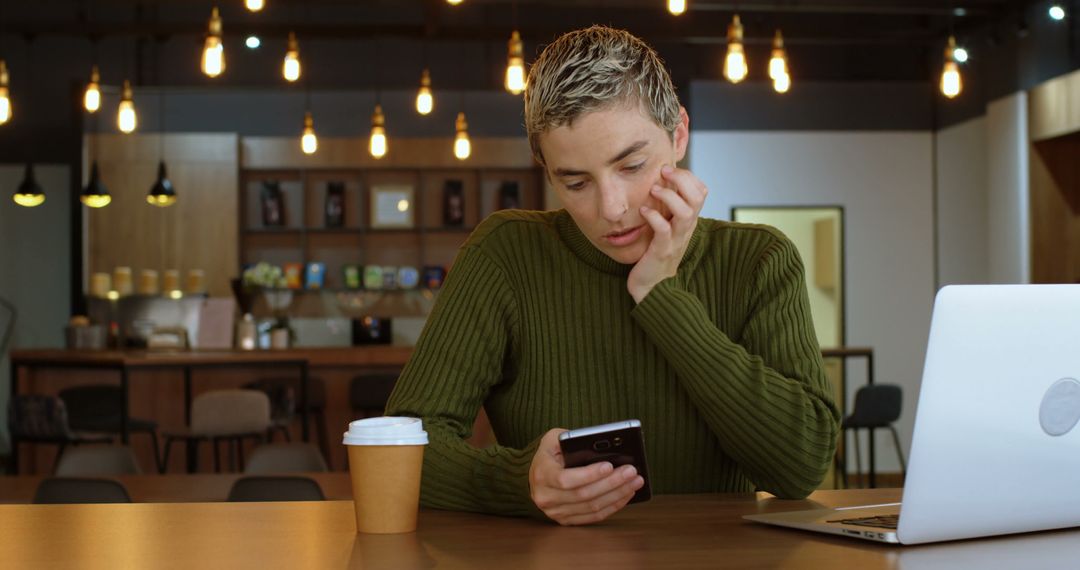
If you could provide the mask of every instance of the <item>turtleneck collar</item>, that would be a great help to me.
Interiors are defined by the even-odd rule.
[[[635,264],[623,264],[613,259],[598,249],[592,243],[581,231],[567,211],[563,209],[557,212],[555,218],[555,227],[561,239],[576,256],[588,265],[602,272],[614,275],[627,276],[633,268]],[[702,225],[699,219],[683,257],[680,267],[684,266],[691,258],[696,257],[702,234]]]

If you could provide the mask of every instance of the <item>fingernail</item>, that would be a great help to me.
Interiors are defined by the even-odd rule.
[[[636,468],[632,465],[627,465],[622,468],[623,475],[627,480],[633,476],[637,474]]]
[[[602,473],[609,473],[613,471],[614,467],[612,463],[608,462],[602,462],[601,465],[601,469]]]
[[[640,488],[643,487],[644,483],[644,479],[639,476],[633,481],[632,485],[635,490]]]

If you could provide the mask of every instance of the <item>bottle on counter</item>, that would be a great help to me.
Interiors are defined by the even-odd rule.
[[[256,347],[257,334],[256,329],[256,323],[251,313],[245,313],[242,318],[237,324],[237,330],[236,334],[238,347],[243,350],[254,350]]]

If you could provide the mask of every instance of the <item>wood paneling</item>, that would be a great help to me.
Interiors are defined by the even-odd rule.
[[[87,209],[87,272],[111,272],[115,266],[131,266],[136,276],[140,269],[156,269],[160,274],[167,269],[179,269],[184,276],[191,268],[205,271],[208,293],[217,296],[230,295],[229,279],[235,276],[238,267],[237,228],[238,138],[233,134],[167,134],[163,139],[158,134],[92,135],[88,141],[88,158],[98,160],[101,175],[113,198],[110,206],[100,209]],[[178,198],[176,204],[164,209],[147,204],[145,196],[156,179],[158,162],[163,155]]]

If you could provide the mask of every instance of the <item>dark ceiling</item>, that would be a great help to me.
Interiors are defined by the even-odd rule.
[[[268,38],[282,38],[292,29],[305,41],[344,45],[351,41],[410,42],[439,50],[453,44],[489,44],[497,52],[516,23],[525,41],[528,60],[538,47],[564,31],[597,23],[626,28],[651,42],[664,55],[678,83],[718,76],[728,22],[736,11],[743,19],[751,62],[765,60],[774,29],[783,30],[794,76],[800,80],[843,81],[926,81],[940,65],[940,53],[951,30],[962,43],[983,46],[1025,33],[1024,10],[1032,2],[1012,0],[933,1],[929,0],[791,0],[724,2],[688,0],[688,12],[678,17],[668,14],[665,0],[466,0],[454,7],[441,0],[266,0],[268,6],[257,15],[245,11],[242,0],[218,1],[225,24],[225,38],[256,34]],[[0,0],[0,47],[32,37],[67,36],[110,41],[188,38],[195,42],[203,34],[212,2],[199,0],[38,0],[34,2]]]

